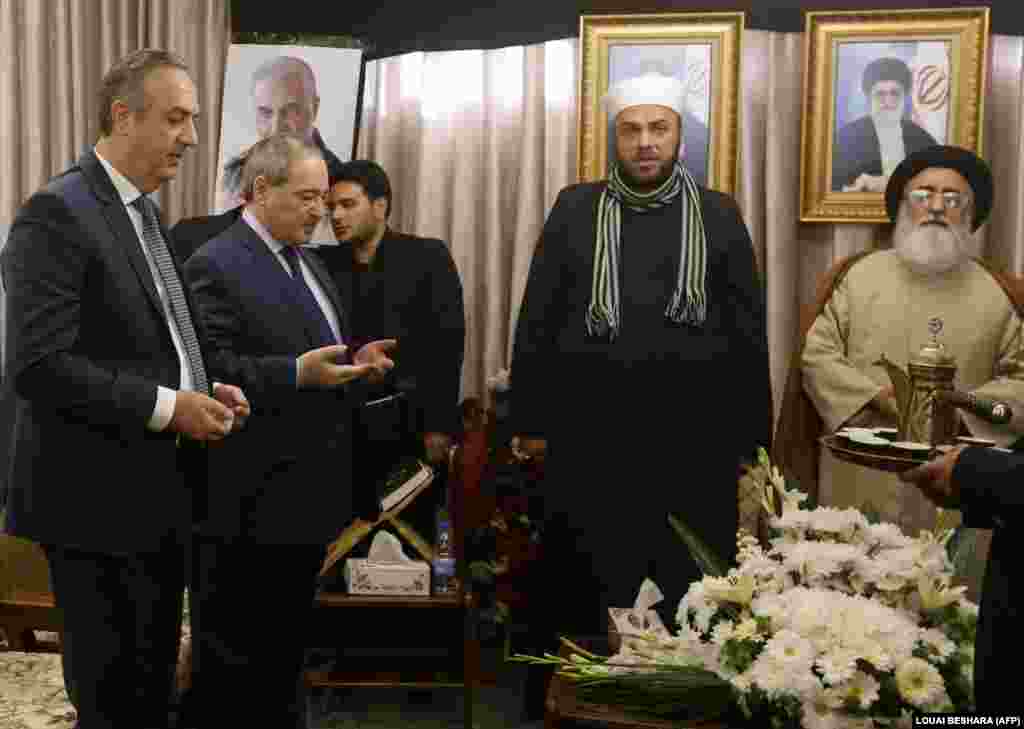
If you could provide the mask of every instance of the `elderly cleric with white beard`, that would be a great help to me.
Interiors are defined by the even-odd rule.
[[[1024,432],[1024,372],[1019,363],[1022,325],[1004,277],[973,256],[974,234],[991,213],[993,184],[988,166],[971,152],[951,146],[933,146],[907,157],[891,175],[885,197],[888,214],[895,224],[891,248],[868,251],[838,264],[821,292],[818,312],[806,333],[797,361],[803,390],[797,395],[787,392],[778,432],[798,430],[794,418],[800,407],[799,396],[809,401],[820,420],[819,431],[832,432],[843,426],[895,426],[896,407],[892,385],[884,369],[875,365],[882,355],[905,369],[908,359],[930,341],[929,320],[936,316],[943,322],[939,340],[958,363],[956,388],[986,398],[1008,402],[1015,414],[1009,423],[998,427],[960,410],[962,432],[1008,445]],[[822,451],[818,499],[823,506],[868,508],[911,533],[935,527],[935,508],[915,489],[907,489],[892,475],[845,464]],[[788,443],[787,452],[800,451],[797,443]]]

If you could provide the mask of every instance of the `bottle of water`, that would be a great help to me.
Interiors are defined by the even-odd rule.
[[[456,585],[455,578],[455,560],[451,542],[451,523],[447,506],[443,504],[437,509],[436,526],[436,535],[434,549],[434,558],[432,566],[433,586],[434,595],[445,595],[453,593]]]

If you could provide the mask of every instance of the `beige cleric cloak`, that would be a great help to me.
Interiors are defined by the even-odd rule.
[[[773,441],[772,462],[780,468],[785,475],[795,480],[800,489],[810,495],[817,504],[819,497],[818,479],[819,475],[820,445],[819,440],[823,433],[823,422],[803,386],[801,359],[806,342],[807,333],[830,299],[836,286],[840,283],[853,264],[876,251],[872,250],[855,254],[839,261],[826,273],[821,281],[814,301],[801,314],[799,336],[788,373],[780,414]],[[994,269],[991,264],[979,259],[974,259],[998,282],[1012,303],[1019,317],[1024,318],[1024,280],[1005,272]]]

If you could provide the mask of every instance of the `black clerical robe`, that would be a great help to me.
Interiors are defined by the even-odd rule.
[[[547,438],[545,560],[549,575],[542,615],[557,631],[603,632],[607,607],[632,605],[644,577],[653,577],[667,598],[659,608],[671,628],[679,600],[700,571],[667,523],[667,514],[674,511],[725,559],[733,558],[738,521],[737,488],[740,462],[754,458],[757,446],[769,447],[772,412],[763,296],[749,234],[732,199],[701,187],[701,202],[707,236],[707,321],[701,326],[673,323],[664,315],[678,277],[681,243],[681,201],[645,215],[623,210],[621,236],[621,331],[614,341],[587,335],[585,317],[591,294],[598,199],[605,183],[590,183],[564,188],[547,220],[534,255],[517,326],[511,377],[511,415],[516,433]]]

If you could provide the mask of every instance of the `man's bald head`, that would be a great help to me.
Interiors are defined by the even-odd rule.
[[[319,104],[315,77],[311,68],[304,60],[290,56],[277,56],[265,62],[253,72],[251,90],[257,128],[260,138],[264,139],[274,134],[286,133],[299,135],[308,141],[312,140]]]

